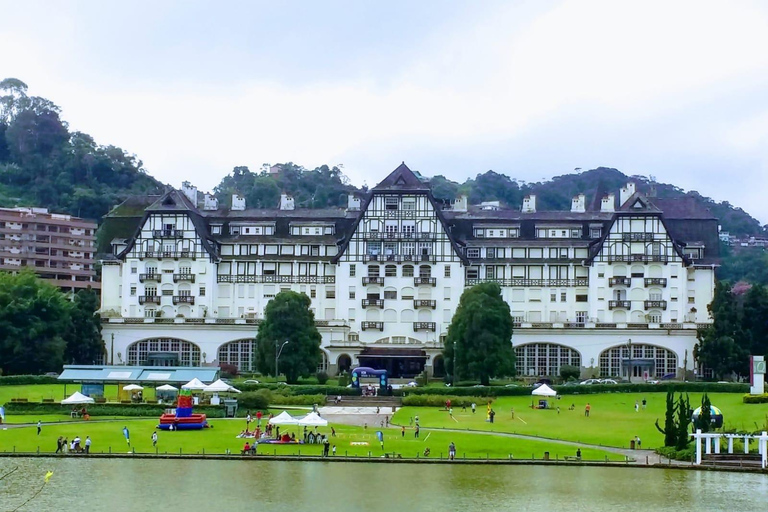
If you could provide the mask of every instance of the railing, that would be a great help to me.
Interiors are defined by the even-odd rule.
[[[666,287],[667,285],[667,279],[665,278],[646,278],[645,277],[644,282],[645,287],[654,286],[659,286]]]
[[[194,283],[195,281],[195,275],[190,273],[179,273],[177,274],[173,274],[173,280],[174,282],[187,281]]]
[[[162,274],[158,273],[145,273],[139,275],[139,281],[143,283],[143,282],[148,281],[153,281],[160,282],[162,277]]]
[[[648,310],[649,309],[659,309],[666,310],[667,306],[667,300],[648,300],[644,302],[644,309]]]
[[[418,277],[414,278],[414,284],[415,286],[424,285],[429,285],[435,287],[436,285],[436,278],[428,277],[430,278],[424,277]]]
[[[617,286],[631,286],[631,278],[627,277],[613,277],[609,278],[609,285],[610,287]]]
[[[142,295],[144,296],[139,296],[139,304],[160,304],[160,296],[156,295]]]
[[[655,238],[653,233],[622,233],[622,240],[626,242],[627,241],[651,241]]]
[[[631,307],[631,301],[619,300],[611,300],[613,301],[609,301],[609,309],[630,309]]]
[[[413,326],[414,331],[418,331],[425,330],[434,332],[436,329],[436,323],[434,322],[415,322],[414,321]]]
[[[667,263],[668,259],[667,255],[653,255],[635,254],[630,255],[608,255],[608,263],[617,262],[658,262]]]
[[[153,230],[151,235],[155,238],[183,238],[183,230],[173,229],[168,230]]]
[[[505,287],[563,287],[588,286],[588,278],[564,279],[529,279],[523,278],[501,279],[491,279],[469,278],[465,280],[465,286],[472,286],[483,283],[489,282],[493,282]]]
[[[363,276],[362,281],[363,286],[372,285],[383,285],[384,283],[384,277],[364,277]]]
[[[362,306],[363,308],[372,307],[379,307],[377,308],[383,309],[384,304],[384,300],[382,299],[362,299]]]
[[[217,282],[222,283],[278,283],[301,284],[335,284],[335,276],[289,276],[267,275],[217,275]]]
[[[377,255],[363,255],[363,262],[375,261],[379,261],[379,256]]]
[[[368,330],[376,330],[383,331],[383,322],[382,322],[363,321],[365,322],[361,322],[361,328],[363,331]]]
[[[415,308],[428,308],[435,309],[436,307],[436,300],[415,299],[413,302]]]
[[[180,258],[178,257],[185,258],[191,257],[191,251],[185,250],[187,251],[146,251],[142,254],[144,258]]]
[[[193,305],[195,301],[195,297],[194,296],[186,295],[180,295],[178,296],[173,296],[173,304],[189,304]]]

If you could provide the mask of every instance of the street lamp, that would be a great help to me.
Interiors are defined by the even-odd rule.
[[[276,383],[278,380],[279,372],[278,361],[279,363],[279,358],[283,350],[283,349],[289,342],[287,339],[278,349],[278,341],[275,342],[276,351],[275,362],[275,373]]]
[[[632,343],[631,338],[627,340],[628,352],[628,371],[627,369],[628,375],[628,380],[631,384],[632,380],[633,373],[632,358],[632,351],[631,347]]]

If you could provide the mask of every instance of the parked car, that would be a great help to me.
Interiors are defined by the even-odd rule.
[[[257,380],[253,379],[249,379],[242,382],[245,384],[257,384],[261,383]]]
[[[598,383],[605,384],[618,384],[616,380],[610,379],[603,379]]]
[[[516,383],[511,383],[507,384],[503,387],[511,388],[516,387],[520,387],[520,385]]]
[[[580,385],[588,385],[599,384],[601,383],[600,379],[588,379],[581,382],[580,381]]]
[[[650,384],[660,384],[661,381],[657,380],[648,380],[647,383]]]

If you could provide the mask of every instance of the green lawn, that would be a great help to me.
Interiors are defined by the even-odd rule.
[[[663,428],[665,411],[665,393],[610,393],[587,395],[566,395],[560,400],[549,400],[553,407],[560,406],[560,415],[555,409],[532,410],[530,396],[497,398],[492,404],[496,413],[494,425],[486,422],[486,403],[478,403],[478,411],[474,416],[469,408],[464,412],[459,408],[454,408],[454,421],[443,409],[424,407],[404,407],[392,417],[392,423],[408,425],[411,417],[418,415],[421,426],[516,433],[617,447],[627,447],[630,440],[637,436],[641,438],[643,448],[653,448],[663,445],[663,435],[655,428],[654,423],[657,418]],[[765,404],[743,404],[741,393],[714,393],[709,395],[712,403],[723,411],[726,429],[749,430],[762,430],[766,428],[768,408]],[[648,400],[647,408],[638,412],[634,410],[635,399],[641,402],[644,397]],[[701,393],[690,394],[691,408],[700,406]],[[584,414],[585,406],[588,401],[592,405],[589,419]],[[515,412],[515,418],[510,414],[513,407]],[[569,410],[571,405],[575,405],[575,410]]]
[[[384,454],[376,437],[376,430],[384,432],[385,452],[400,453],[404,457],[422,456],[426,447],[431,448],[431,457],[446,456],[449,443],[453,441],[456,445],[458,458],[508,458],[511,453],[514,458],[542,458],[545,451],[549,451],[552,458],[575,454],[575,448],[544,441],[533,441],[479,434],[421,431],[421,439],[414,439],[412,430],[407,430],[405,437],[401,437],[400,428],[379,429],[334,425],[338,435],[330,441],[337,446],[337,455],[368,456],[380,457]],[[78,434],[83,440],[88,434],[93,440],[92,451],[126,453],[129,449],[122,433],[123,425],[129,428],[133,448],[137,452],[152,453],[151,436],[158,421],[150,419],[126,420],[112,422],[48,425],[44,423],[41,435],[37,436],[35,427],[0,430],[0,451],[33,451],[54,452],[59,434],[71,439]],[[228,449],[238,454],[246,440],[235,438],[245,425],[243,420],[214,420],[210,422],[215,428],[200,431],[158,432],[159,438],[158,449],[159,453],[215,453],[222,454]],[[283,455],[319,455],[323,447],[316,445],[265,445],[259,448],[261,453]],[[623,457],[592,449],[582,449],[583,459],[602,460],[622,460]],[[330,434],[330,427],[320,429],[322,433]],[[298,426],[288,430],[300,433]],[[368,443],[368,445],[354,445],[350,443]]]

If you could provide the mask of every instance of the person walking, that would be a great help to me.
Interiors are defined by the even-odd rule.
[[[401,437],[405,438],[405,427],[404,424],[401,428]]]
[[[156,447],[157,445],[158,438],[157,431],[154,431],[151,437],[153,447]]]
[[[646,408],[647,402],[646,398],[643,398],[642,401],[642,409],[645,410]]]
[[[130,446],[130,435],[127,426],[124,426],[123,430],[123,434],[126,440],[128,445]]]
[[[419,437],[419,433],[420,429],[418,425],[418,423],[415,427],[414,434],[414,436],[417,440]]]
[[[38,420],[37,425],[37,435],[39,436],[41,434],[42,424],[40,420]]]
[[[455,459],[456,449],[454,442],[451,442],[448,449],[449,453],[449,460],[453,460]]]
[[[57,448],[55,453],[59,453],[62,451],[63,437],[61,436],[59,436],[57,440]]]
[[[89,454],[92,441],[91,440],[89,436],[86,436],[85,445],[85,454]]]
[[[332,455],[335,456],[336,454],[336,452],[337,448],[335,444],[332,447]]]
[[[585,417],[589,417],[590,415],[591,406],[588,402],[585,407]]]
[[[634,407],[636,413],[639,412],[639,403],[636,399]]]
[[[636,435],[635,439],[636,443],[636,447],[638,450],[641,449],[641,440],[638,435],[637,437]]]
[[[476,410],[476,404],[474,401],[471,405],[471,409],[473,414],[475,414]]]

